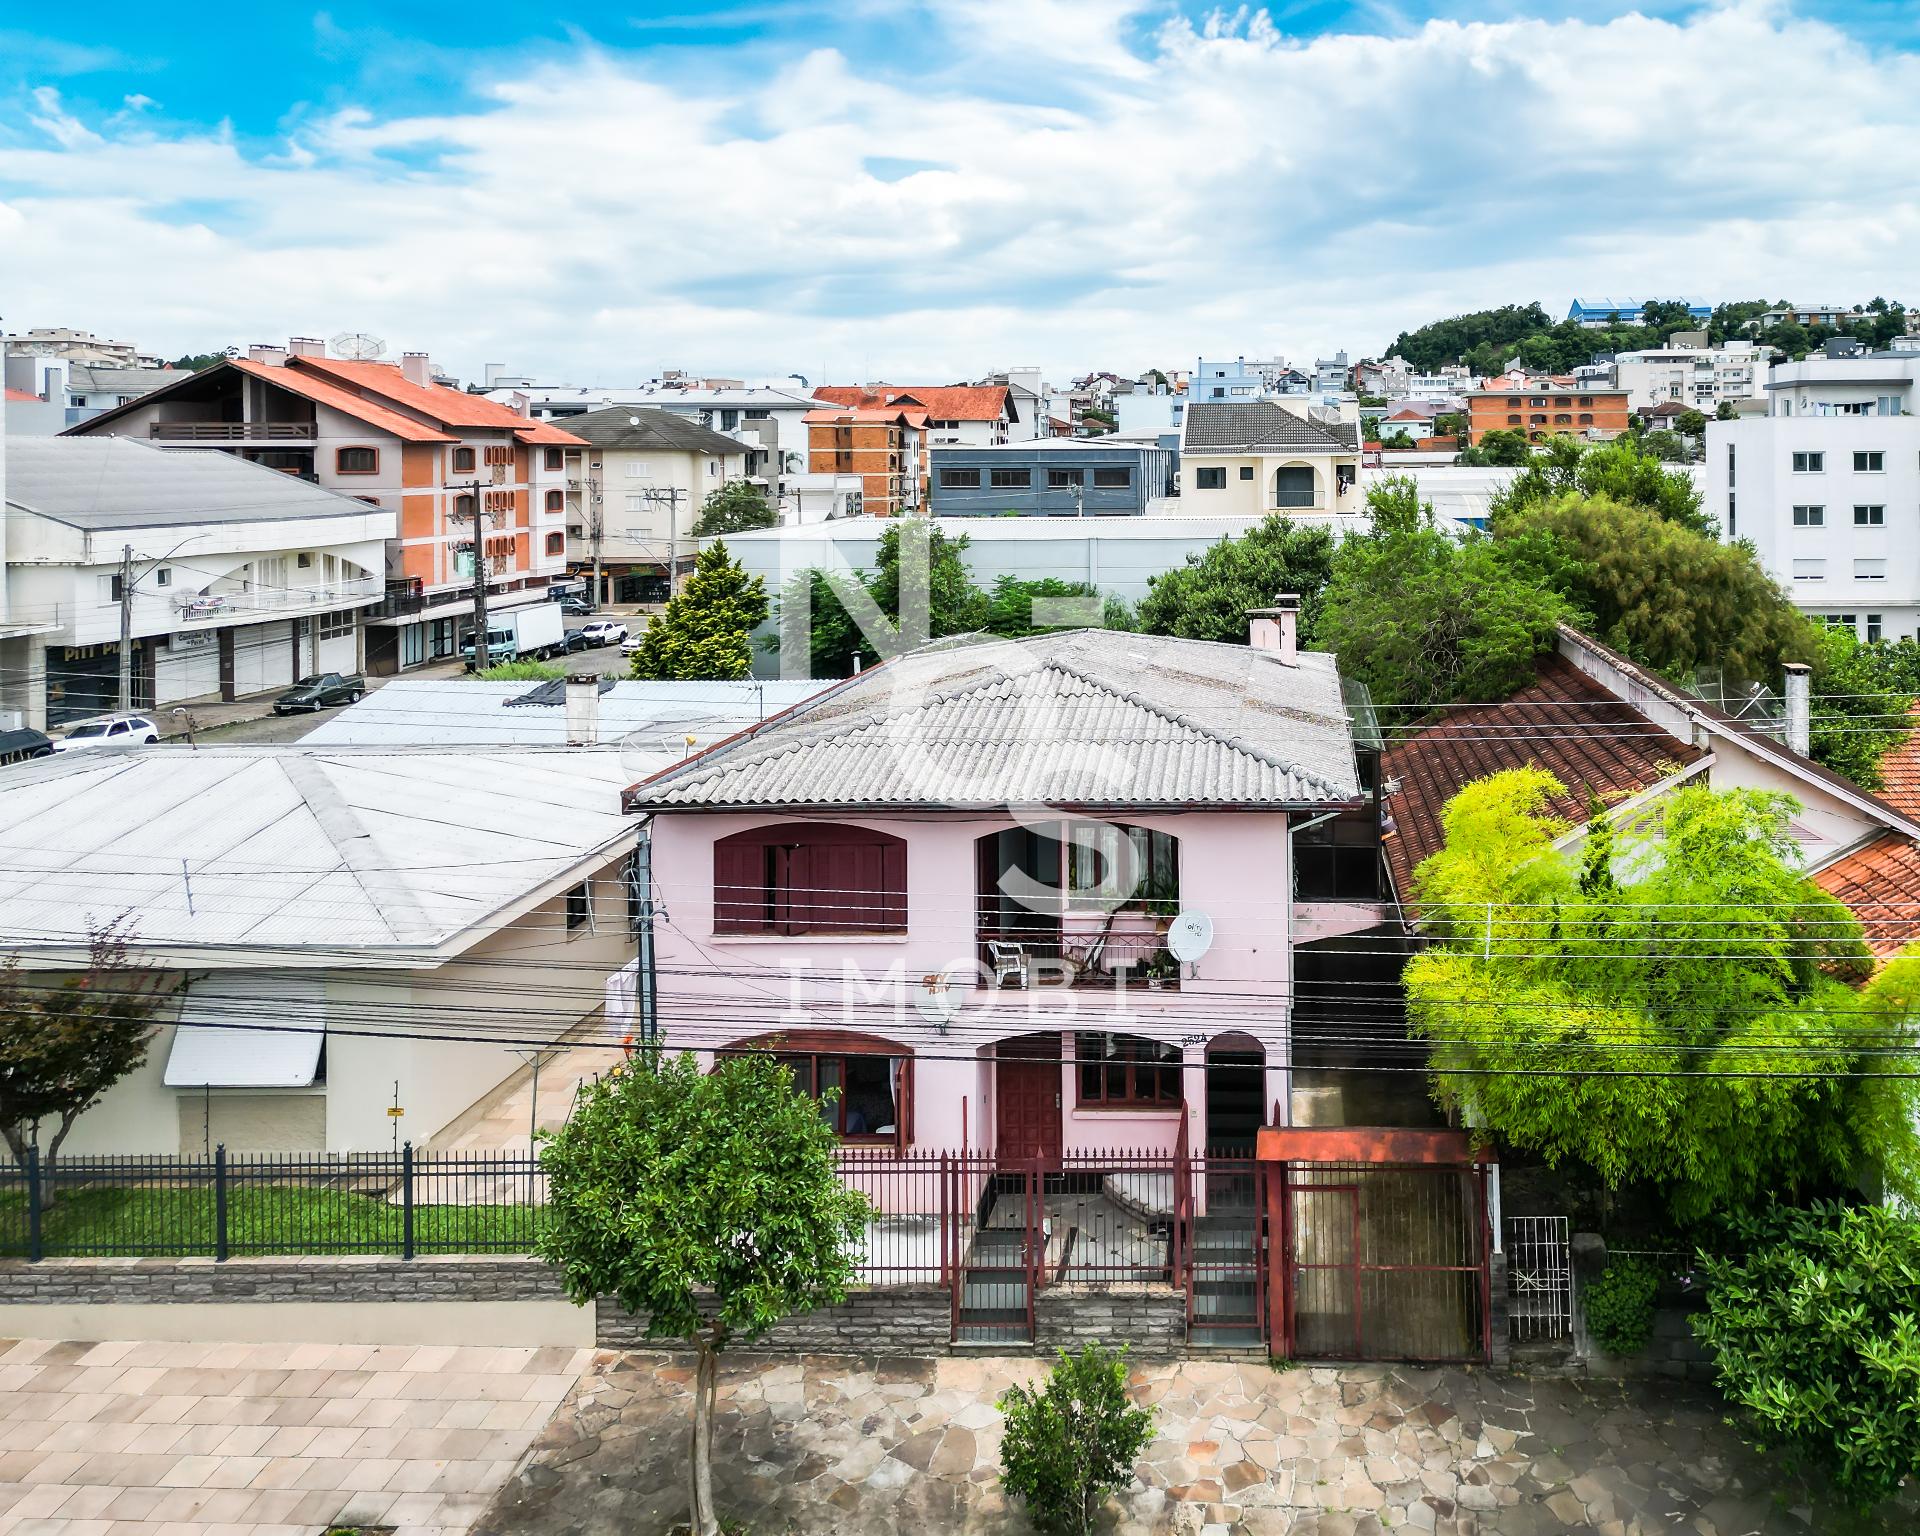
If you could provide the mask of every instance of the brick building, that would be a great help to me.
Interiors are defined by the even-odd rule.
[[[927,505],[929,412],[920,405],[835,405],[808,412],[804,418],[808,434],[809,473],[859,476],[866,513],[880,517],[918,512]]]
[[[1531,377],[1516,374],[1488,380],[1483,388],[1467,396],[1470,415],[1470,441],[1477,446],[1491,430],[1520,430],[1533,442],[1557,435],[1575,435],[1604,441],[1628,431],[1629,390],[1578,382],[1567,376]]]

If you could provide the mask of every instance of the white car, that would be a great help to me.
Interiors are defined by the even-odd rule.
[[[624,623],[610,620],[590,622],[581,627],[581,632],[591,646],[602,647],[618,643],[628,638],[628,627]]]
[[[638,652],[644,643],[644,632],[637,634],[633,634],[623,640],[620,647],[623,654],[630,656]]]
[[[53,742],[53,751],[59,753],[113,746],[158,743],[160,737],[154,722],[146,717],[128,714],[112,716],[78,725],[71,729],[64,738]]]

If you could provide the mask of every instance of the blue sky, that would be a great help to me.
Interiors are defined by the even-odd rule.
[[[1376,351],[1402,326],[1483,303],[1645,290],[1717,297],[1906,298],[1920,262],[1920,4],[1912,0],[1719,0],[1706,4],[1436,4],[1426,0],[1280,0],[1262,10],[1141,0],[758,0],[577,6],[497,0],[333,4],[239,7],[206,26],[149,4],[0,9],[0,315],[10,327],[66,322],[124,335],[158,351],[366,328],[472,374],[486,361],[602,383],[676,366],[716,372],[951,377],[1032,361],[1054,373],[1189,362],[1197,352]]]

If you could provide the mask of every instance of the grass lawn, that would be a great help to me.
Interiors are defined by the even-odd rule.
[[[211,1187],[140,1186],[68,1190],[42,1216],[42,1244],[45,1257],[120,1256],[210,1256],[215,1253],[215,1195]],[[338,1188],[268,1186],[230,1189],[227,1198],[228,1250],[231,1256],[315,1253],[400,1253],[404,1213],[381,1192],[364,1194]],[[442,1252],[521,1254],[529,1252],[546,1216],[544,1206],[518,1205],[415,1205],[414,1214],[415,1252],[423,1254]],[[0,1257],[24,1257],[29,1249],[24,1191],[0,1192]]]

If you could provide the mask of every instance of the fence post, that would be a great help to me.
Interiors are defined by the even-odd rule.
[[[37,1263],[44,1257],[41,1215],[41,1196],[38,1144],[28,1146],[26,1163],[29,1242],[29,1260]]]
[[[226,1262],[229,1256],[227,1162],[227,1150],[222,1142],[215,1147],[214,1158],[215,1225],[215,1262]]]
[[[412,1260],[414,1255],[414,1150],[410,1139],[403,1145],[402,1162],[403,1201],[402,1206],[403,1229],[402,1236],[403,1260]]]

